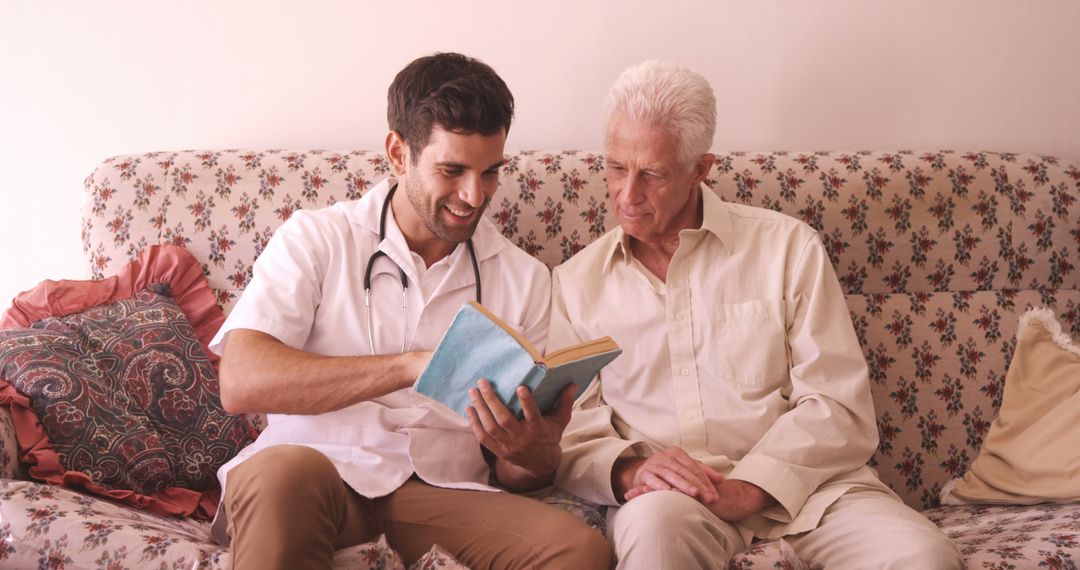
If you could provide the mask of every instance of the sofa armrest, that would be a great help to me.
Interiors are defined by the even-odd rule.
[[[8,407],[0,405],[0,479],[17,479],[22,478],[22,471],[19,465],[18,456],[18,448],[13,420]]]

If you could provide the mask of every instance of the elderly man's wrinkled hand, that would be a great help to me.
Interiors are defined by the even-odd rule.
[[[523,386],[517,387],[517,394],[524,416],[520,421],[505,405],[487,380],[482,380],[469,393],[473,405],[466,410],[470,426],[479,443],[488,449],[497,457],[507,462],[530,477],[541,477],[553,474],[561,459],[561,449],[559,445],[563,431],[569,422],[576,386],[572,384],[560,393],[558,405],[547,416],[541,413],[529,389]]]
[[[742,480],[726,479],[721,473],[706,465],[702,465],[704,472],[714,489],[714,494],[698,498],[700,502],[710,509],[716,516],[728,522],[738,522],[760,511],[776,501],[772,496],[756,485]],[[626,500],[657,490],[646,485],[640,485],[629,490],[626,494]]]
[[[709,509],[720,518],[728,522],[737,522],[757,513],[769,505],[775,503],[775,499],[761,488],[749,482],[733,479],[725,480],[717,473],[713,480],[717,480],[718,497],[715,501],[705,502]]]
[[[704,503],[715,501],[718,497],[716,488],[709,472],[717,473],[678,447],[670,447],[642,460],[637,460],[626,464],[627,472],[623,476],[627,482],[624,499],[629,500],[648,492],[662,490],[675,490],[695,498]]]

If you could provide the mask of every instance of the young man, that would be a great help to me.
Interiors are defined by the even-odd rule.
[[[475,392],[469,422],[410,389],[461,304],[476,298],[542,348],[546,340],[550,283],[546,267],[508,242],[482,214],[496,190],[514,101],[504,82],[487,65],[458,54],[440,54],[415,60],[399,73],[389,88],[387,154],[397,181],[382,181],[359,200],[316,211],[299,211],[279,228],[254,266],[254,277],[211,346],[223,354],[220,379],[223,405],[232,412],[267,412],[269,424],[257,441],[219,471],[225,498],[214,527],[217,537],[228,534],[234,568],[329,568],[335,549],[368,541],[382,532],[409,563],[438,543],[471,567],[589,567],[606,564],[610,552],[604,539],[567,512],[489,487],[489,475],[511,490],[532,490],[548,483],[560,459],[559,438],[570,416],[570,392],[546,418],[525,393],[526,419],[515,420],[484,381]]]
[[[559,346],[610,334],[625,350],[621,358],[603,370],[568,426],[556,484],[587,499],[619,507],[609,513],[609,530],[621,568],[719,568],[758,538],[784,537],[803,560],[830,568],[961,568],[963,563],[954,546],[933,524],[901,502],[865,464],[878,444],[868,374],[839,285],[818,234],[804,223],[772,211],[725,203],[701,185],[715,158],[708,153],[716,127],[715,97],[705,78],[671,63],[647,62],[623,72],[612,88],[606,106],[606,175],[613,208],[620,225],[554,271],[551,342]]]

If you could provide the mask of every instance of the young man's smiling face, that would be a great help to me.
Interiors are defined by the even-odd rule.
[[[434,125],[428,143],[416,156],[403,141],[389,143],[388,148],[399,184],[411,207],[399,208],[400,200],[396,195],[394,212],[397,223],[412,247],[438,240],[451,249],[472,236],[488,203],[497,190],[506,137],[505,132],[493,135],[455,133]]]

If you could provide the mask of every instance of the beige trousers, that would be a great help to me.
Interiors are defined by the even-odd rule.
[[[318,451],[302,446],[281,445],[262,450],[229,472],[225,503],[233,569],[330,569],[335,550],[371,540],[383,532],[408,566],[428,551],[436,543],[472,568],[609,568],[610,548],[604,537],[570,513],[526,497],[505,493],[442,489],[412,478],[391,495],[374,499],[363,498],[345,484],[330,461]]]
[[[809,532],[783,537],[803,561],[827,570],[902,569],[950,570],[964,568],[961,556],[954,544],[930,521],[895,498],[878,490],[856,490],[844,495],[826,510],[817,528]],[[734,526],[719,519],[695,499],[674,491],[659,491],[637,497],[609,514],[609,535],[614,545],[619,569],[670,569],[726,568],[731,558],[748,547]]]

